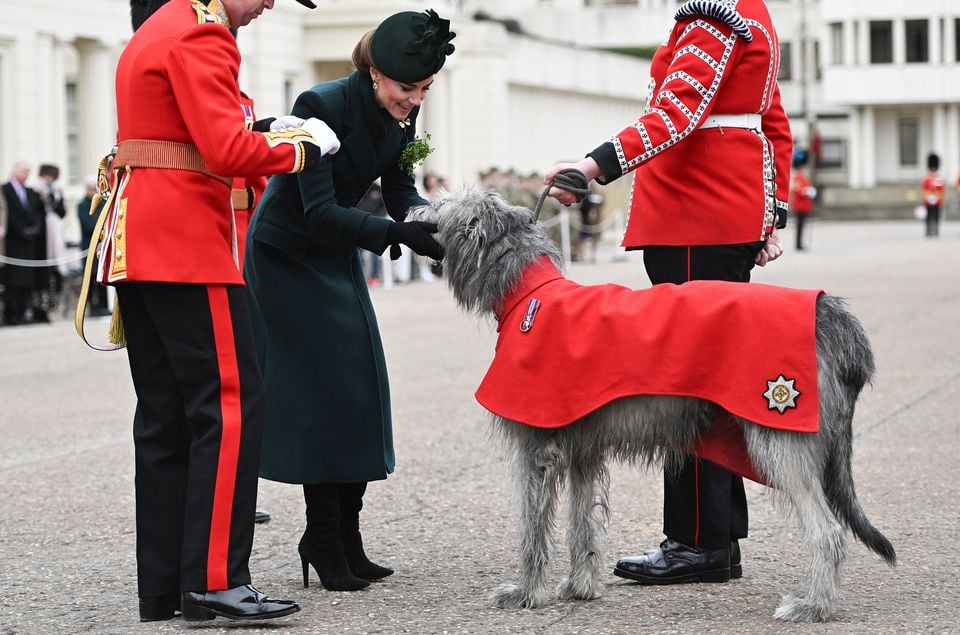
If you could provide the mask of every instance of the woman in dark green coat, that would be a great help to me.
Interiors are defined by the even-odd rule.
[[[436,225],[403,221],[409,207],[427,203],[417,192],[410,162],[420,104],[447,55],[453,52],[449,22],[430,11],[396,13],[362,38],[352,54],[357,71],[347,77],[318,85],[298,97],[291,115],[302,118],[316,117],[326,122],[340,138],[341,148],[315,171],[272,178],[249,226],[244,270],[267,390],[267,401],[260,474],[267,479],[303,485],[308,525],[299,544],[305,587],[308,583],[308,564],[312,564],[327,590],[357,590],[393,572],[366,559],[357,522],[367,481],[385,479],[395,465],[386,367],[376,317],[369,297],[358,248],[381,254],[388,246],[405,244],[421,255],[439,259],[442,251],[432,236]],[[392,220],[375,216],[354,207],[377,178],[381,180],[382,196]]]

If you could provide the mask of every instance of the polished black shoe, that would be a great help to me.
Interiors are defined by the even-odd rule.
[[[181,597],[182,618],[187,621],[196,621],[211,620],[218,616],[238,620],[264,620],[282,617],[298,612],[301,606],[292,601],[271,599],[249,584],[221,591],[205,592],[182,592]]]
[[[269,522],[271,519],[270,513],[264,510],[257,509],[255,512],[254,522],[257,524],[261,524]]]
[[[731,579],[731,548],[724,548],[711,550],[687,546],[681,543],[668,539],[662,542],[658,550],[650,551],[641,556],[629,557],[619,560],[614,570],[615,575],[645,584],[673,584],[697,582],[725,582]]]
[[[181,610],[181,601],[180,592],[157,596],[141,596],[139,599],[139,617],[141,622],[148,622],[169,620],[175,617]]]
[[[741,561],[741,554],[738,541],[733,539],[730,544],[730,563],[731,579],[740,579],[743,575]]]

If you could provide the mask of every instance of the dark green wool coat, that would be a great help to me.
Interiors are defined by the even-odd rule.
[[[266,416],[262,446],[261,477],[291,483],[356,482],[384,479],[395,466],[387,375],[381,339],[362,268],[358,247],[381,254],[385,250],[389,219],[375,216],[354,207],[379,176],[388,214],[401,221],[410,207],[427,203],[417,192],[413,178],[397,167],[401,151],[415,135],[414,126],[403,129],[376,103],[369,75],[355,73],[345,78],[323,83],[300,95],[291,113],[303,118],[316,117],[326,122],[338,136],[342,146],[336,154],[325,158],[315,171],[272,177],[251,221],[248,233],[244,270],[267,393]],[[409,118],[414,122],[419,108]]]

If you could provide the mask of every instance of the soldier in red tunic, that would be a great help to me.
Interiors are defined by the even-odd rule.
[[[748,282],[753,265],[763,265],[782,254],[777,228],[785,226],[789,186],[792,137],[776,79],[780,63],[779,41],[763,0],[692,0],[679,7],[671,33],[652,59],[649,108],[638,119],[576,163],[559,164],[547,172],[544,182],[549,185],[561,169],[574,168],[603,185],[632,171],[634,176],[630,215],[622,245],[628,249],[643,249],[645,270],[654,284],[710,279]],[[747,505],[741,478],[704,459],[691,455],[678,475],[665,475],[664,532],[667,538],[658,549],[618,561],[614,574],[650,585],[704,581],[722,582],[742,575],[738,540],[747,536]],[[573,194],[553,188],[550,193],[565,205],[574,202]]]
[[[928,172],[921,185],[923,203],[926,211],[925,222],[925,237],[939,237],[939,224],[945,193],[945,179],[939,171],[940,163],[939,155],[931,152],[927,158]]]
[[[803,242],[805,223],[812,212],[817,191],[810,180],[805,167],[809,155],[806,150],[797,150],[793,157],[790,187],[790,207],[793,212],[796,223],[796,249],[800,251],[805,249]]]
[[[275,3],[271,0],[132,0],[134,35],[119,59],[117,73],[118,144],[113,162],[114,178],[102,239],[99,282],[116,285],[132,375],[138,398],[134,424],[136,467],[138,585],[141,621],[168,620],[180,609],[186,620],[275,618],[300,610],[296,602],[272,599],[252,587],[248,564],[252,544],[264,395],[244,295],[231,190],[234,175],[255,180],[263,175],[311,170],[340,143],[324,122],[312,118],[293,130],[269,132],[269,122],[247,127],[238,84],[239,52],[231,30],[249,23]],[[297,0],[306,7],[316,7],[310,0]]]

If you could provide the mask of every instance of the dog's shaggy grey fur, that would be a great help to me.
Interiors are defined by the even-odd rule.
[[[565,428],[542,429],[495,417],[495,428],[511,450],[516,489],[520,504],[520,578],[517,584],[502,585],[493,596],[497,607],[541,607],[550,597],[545,575],[551,549],[556,503],[565,478],[569,484],[569,544],[571,571],[556,592],[561,599],[595,599],[601,595],[602,542],[608,510],[608,459],[673,468],[721,412],[717,405],[700,399],[660,396],[637,396],[614,401]],[[833,614],[839,601],[841,563],[845,555],[844,527],[890,564],[895,565],[895,552],[890,542],[869,522],[857,498],[851,473],[852,421],[856,399],[874,372],[873,354],[863,328],[837,298],[822,294],[817,302],[816,332],[820,405],[820,431],[816,434],[785,432],[738,419],[752,464],[783,497],[801,525],[801,537],[812,563],[805,591],[785,596],[773,616],[788,621],[824,621]],[[480,315],[495,312],[506,295],[514,288],[526,266],[545,254],[560,268],[560,254],[527,209],[509,205],[495,193],[466,188],[414,211],[410,218],[438,222],[438,242],[445,248],[444,274],[460,307]]]

